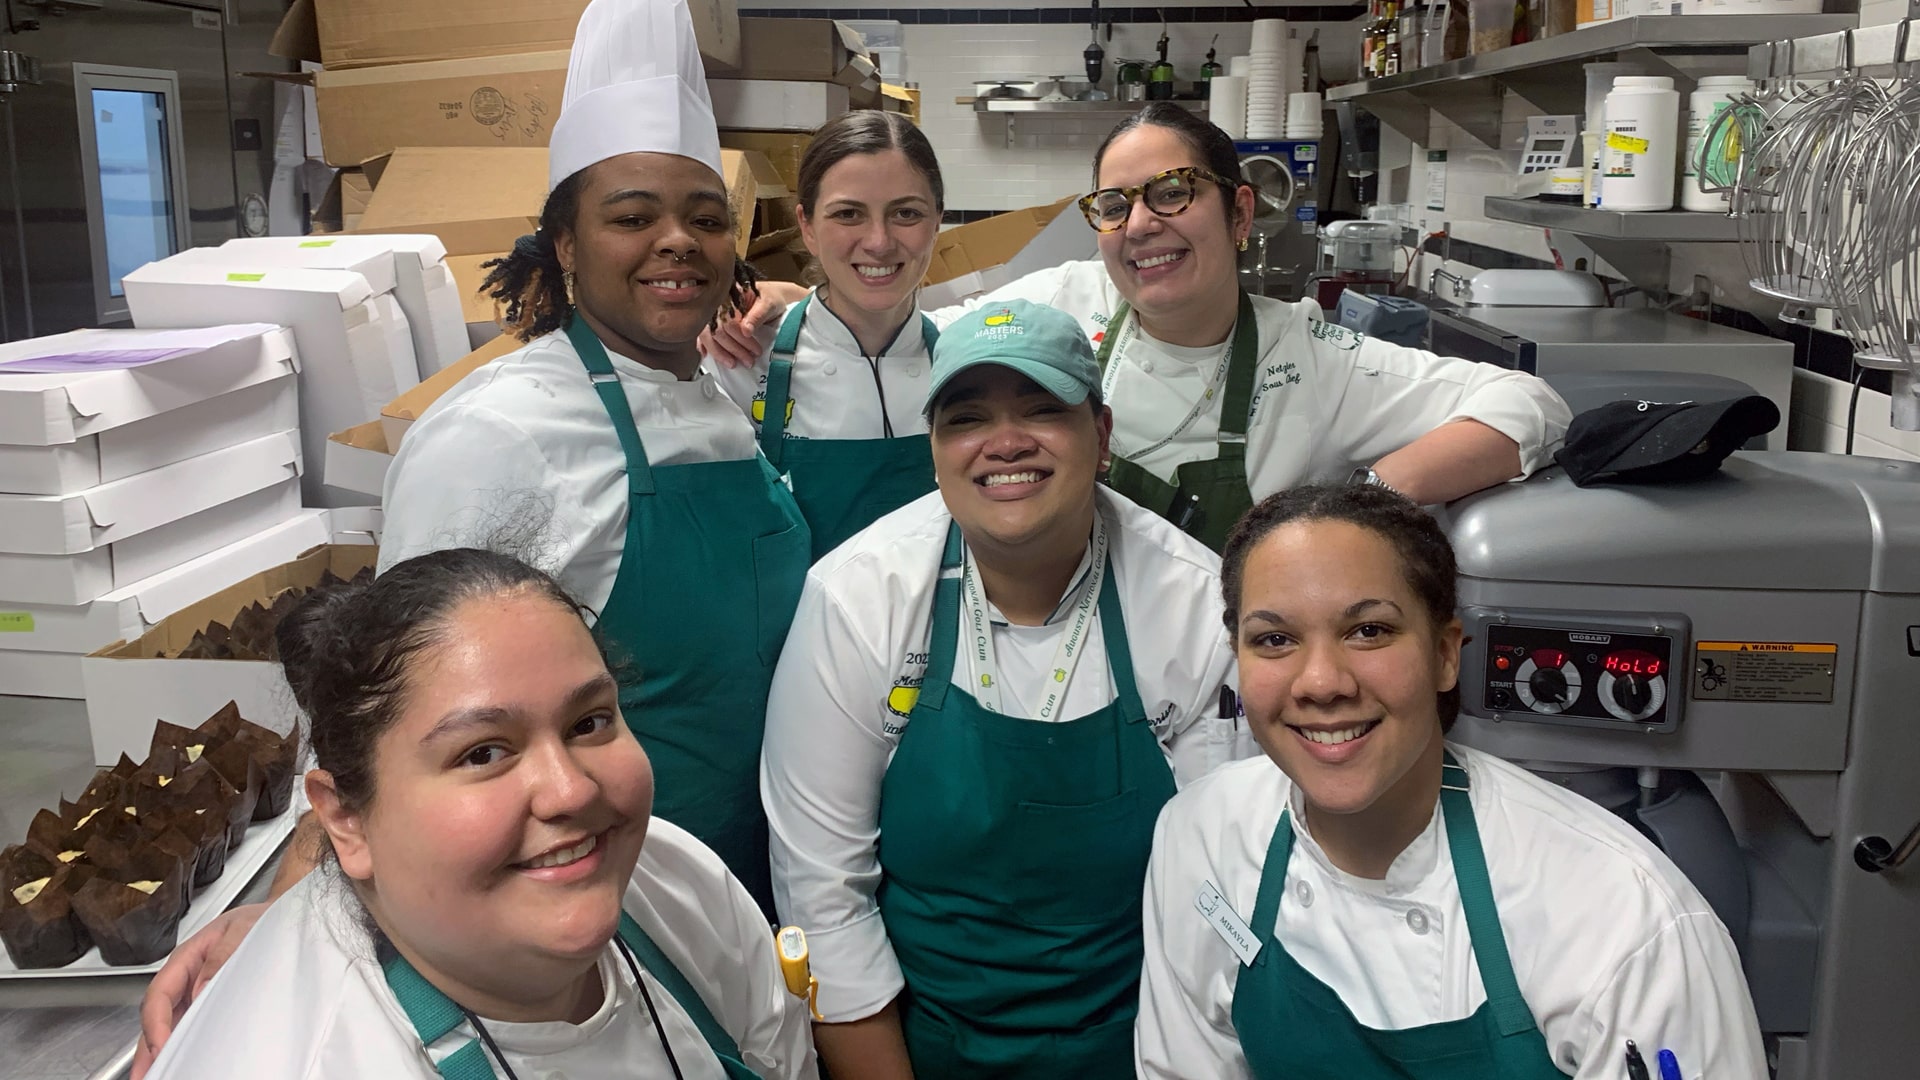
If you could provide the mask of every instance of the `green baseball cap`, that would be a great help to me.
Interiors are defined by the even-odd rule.
[[[1016,299],[982,306],[959,319],[942,331],[933,350],[931,382],[922,412],[930,416],[944,388],[961,373],[980,364],[1003,366],[1022,374],[1067,405],[1078,405],[1097,389],[1101,377],[1092,346],[1075,319],[1057,308]]]

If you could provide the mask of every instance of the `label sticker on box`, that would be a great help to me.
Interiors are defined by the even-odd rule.
[[[261,272],[259,273],[228,273],[225,279],[229,282],[258,282],[264,279],[265,273]]]
[[[1646,154],[1650,147],[1650,143],[1647,139],[1616,132],[1608,133],[1607,140],[1608,148],[1630,154]]]
[[[34,631],[35,623],[32,614],[28,612],[12,612],[0,611],[0,633],[29,633]]]

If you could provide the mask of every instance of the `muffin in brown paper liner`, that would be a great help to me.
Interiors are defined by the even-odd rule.
[[[204,760],[184,770],[167,789],[177,808],[175,824],[201,847],[194,873],[195,885],[203,886],[218,878],[224,871],[226,860],[231,849],[230,824],[241,796]],[[246,821],[252,818],[249,809]]]
[[[236,659],[264,660],[272,658],[269,654],[275,651],[273,642],[277,621],[268,609],[256,601],[236,615],[231,625],[230,645]]]
[[[237,702],[231,700],[197,726],[192,734],[206,743],[210,748],[229,741],[237,735],[243,722]]]
[[[247,828],[253,819],[264,785],[259,765],[248,747],[233,739],[210,751],[204,759],[238,794],[229,811],[229,846],[236,847],[242,842]]]
[[[34,849],[44,857],[63,864],[74,861],[84,850],[84,840],[77,838],[74,829],[53,812],[42,808],[30,821],[26,836],[26,846]],[[63,853],[69,857],[62,858]]]
[[[73,910],[107,964],[115,966],[142,965],[162,960],[176,946],[179,923],[184,912],[184,864],[178,859],[151,850],[132,853],[113,870],[103,868],[73,896]],[[154,883],[151,893],[134,887],[133,883]]]
[[[184,859],[162,851],[152,845],[151,838],[137,835],[133,840],[104,840],[97,838],[88,845],[88,861],[99,875],[125,883],[150,880],[164,882],[165,888],[155,894],[169,900],[182,915],[190,902],[191,891]]]
[[[196,881],[200,847],[178,827],[173,813],[169,810],[163,810],[141,819],[143,835],[142,844],[178,860],[183,864],[183,893],[188,903],[202,886]]]
[[[260,771],[262,787],[252,820],[258,822],[269,820],[285,812],[290,804],[296,764],[300,746],[299,729],[297,725],[287,736],[282,736],[264,727],[242,720],[235,740],[248,749]]]
[[[72,910],[73,877],[80,871],[47,858],[30,848],[19,844],[0,853],[0,941],[15,967],[23,970],[62,967],[82,957],[92,946],[91,938]]]

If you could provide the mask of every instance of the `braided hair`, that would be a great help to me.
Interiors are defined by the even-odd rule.
[[[500,321],[505,330],[525,342],[563,328],[571,317],[573,306],[566,292],[565,273],[556,253],[555,236],[574,229],[587,170],[582,169],[566,177],[550,192],[543,207],[537,232],[517,238],[510,255],[482,264],[489,271],[479,291],[502,307]],[[742,259],[735,259],[728,300],[736,310],[747,311],[759,274]],[[729,206],[730,218],[741,213],[743,208]],[[713,318],[716,325],[720,314],[717,310]]]

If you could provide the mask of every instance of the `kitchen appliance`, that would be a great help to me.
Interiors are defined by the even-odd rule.
[[[1579,118],[1571,115],[1556,116],[1532,116],[1527,120],[1527,135],[1520,161],[1520,175],[1566,167],[1575,162],[1579,145],[1578,136]]]
[[[1608,306],[1606,292],[1598,279],[1592,274],[1571,271],[1518,269],[1492,269],[1479,272],[1466,281],[1464,295],[1467,307],[1583,307],[1596,308]]]
[[[1430,313],[1425,305],[1410,299],[1384,294],[1377,295],[1345,290],[1339,297],[1335,322],[1364,335],[1400,345],[1418,348],[1424,346]]]
[[[1534,374],[1549,380],[1567,372],[1648,371],[1717,375],[1740,381],[1774,402],[1783,418],[1789,416],[1794,347],[1787,342],[1653,309],[1553,307],[1435,309],[1431,318],[1428,348],[1437,353],[1462,357]],[[1784,424],[1766,437],[1766,449],[1784,450],[1787,434]]]
[[[1110,100],[1110,95],[1099,86],[1105,74],[1105,51],[1100,42],[1099,0],[1092,0],[1090,15],[1091,42],[1082,53],[1089,87],[1078,96],[1078,100],[1097,101]]]
[[[1168,57],[1170,40],[1163,16],[1163,29],[1157,43],[1157,60],[1148,71],[1146,96],[1148,100],[1171,100],[1174,96],[1175,70]]]
[[[1319,252],[1316,271],[1309,278],[1308,291],[1319,303],[1323,311],[1336,311],[1343,291],[1391,292],[1399,277],[1394,268],[1395,256],[1400,247],[1401,226],[1396,222],[1347,220],[1329,223],[1319,228]]]
[[[1116,59],[1115,96],[1119,101],[1134,102],[1146,100],[1147,96],[1146,75],[1146,61],[1125,59]]]
[[[1514,762],[1616,810],[1662,847],[1705,896],[1738,947],[1776,1080],[1845,1080],[1912,1075],[1920,1044],[1911,1005],[1920,995],[1920,782],[1920,726],[1911,721],[1920,680],[1920,464],[1823,454],[1742,451],[1701,480],[1656,486],[1576,487],[1556,468],[1462,499],[1445,510],[1458,558],[1460,613],[1467,641],[1460,667],[1461,714],[1449,737]]]
[[[1200,78],[1197,88],[1202,99],[1210,98],[1210,84],[1215,75],[1225,74],[1225,67],[1216,61],[1218,35],[1216,34],[1206,55],[1206,59],[1202,66]]]
[[[1286,141],[1236,141],[1242,173],[1256,191],[1254,219],[1248,251],[1239,256],[1242,287],[1252,293],[1290,301],[1299,299],[1307,277],[1312,271],[1316,260],[1315,231],[1320,206],[1324,204],[1329,176],[1321,171],[1322,145],[1316,142]]]

